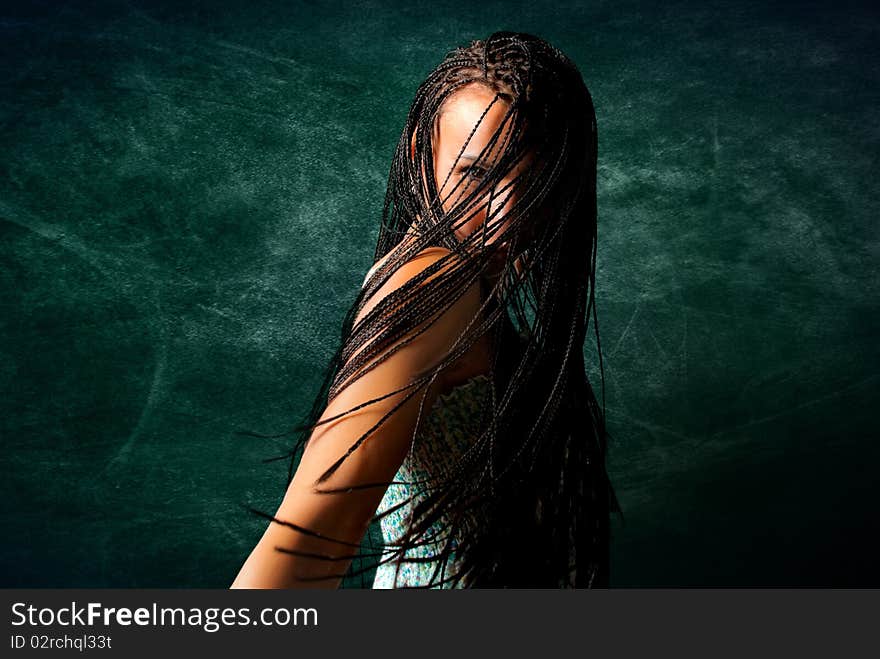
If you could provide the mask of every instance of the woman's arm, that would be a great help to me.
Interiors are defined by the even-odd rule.
[[[354,545],[348,546],[319,537],[314,537],[272,521],[232,584],[231,588],[334,588],[338,586],[384,494],[380,487],[335,494],[317,494],[312,490],[316,479],[349,450],[350,446],[412,390],[406,390],[320,426],[313,431],[293,479],[275,517]],[[322,413],[321,420],[340,414],[371,399],[408,384],[413,376],[437,364],[446,355],[469,320],[473,318],[480,305],[479,285],[476,281],[468,291],[430,325],[428,329],[381,364],[342,389]],[[415,429],[420,401],[425,392],[422,388],[395,412],[357,448],[319,488],[342,488],[360,484],[392,481],[407,452]],[[449,252],[445,249],[433,247],[424,250],[399,268],[367,302],[355,321],[355,325],[387,295]],[[443,386],[440,381],[428,388],[422,413],[427,413]],[[341,558],[332,561],[277,552],[276,547]]]

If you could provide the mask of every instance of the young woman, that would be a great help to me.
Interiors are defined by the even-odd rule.
[[[232,585],[237,588],[337,587],[351,565],[371,520],[381,520],[385,549],[376,555],[375,587],[584,587],[608,585],[609,511],[619,510],[605,470],[606,434],[603,415],[585,373],[583,346],[591,314],[595,329],[596,185],[597,130],[591,97],[576,66],[557,49],[531,34],[500,32],[449,53],[418,89],[393,159],[375,261],[343,325],[343,339],[291,456],[302,454],[278,511]]]

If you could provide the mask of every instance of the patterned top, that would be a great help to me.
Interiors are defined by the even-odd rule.
[[[396,542],[405,531],[413,509],[424,497],[412,489],[425,486],[412,482],[445,478],[460,455],[475,439],[481,411],[486,396],[491,395],[491,380],[484,374],[473,377],[444,394],[439,395],[429,412],[423,417],[412,448],[393,479],[397,483],[389,486],[376,512],[382,513],[413,496],[413,500],[380,519],[385,552],[382,560],[387,560],[394,549],[388,547]],[[389,560],[378,566],[373,583],[373,589],[425,586],[430,585],[437,562],[393,562]],[[406,552],[407,558],[432,556],[442,550],[445,541],[442,537],[437,543],[425,543]],[[455,551],[450,554],[446,574],[438,573],[436,581],[456,571]],[[428,537],[441,532],[448,521],[441,517],[429,530]],[[461,524],[463,532],[477,522],[472,514]],[[362,284],[362,288],[380,263],[381,259],[369,269]],[[439,588],[451,588],[451,583],[444,583]]]
[[[439,396],[417,432],[413,448],[405,459],[393,480],[403,483],[390,485],[376,512],[382,513],[401,503],[414,494],[413,500],[380,519],[385,549],[384,561],[394,550],[388,547],[397,541],[405,531],[413,509],[424,497],[419,493],[424,484],[412,482],[446,477],[459,456],[474,441],[484,398],[491,393],[490,379],[481,373]],[[377,589],[428,586],[457,572],[454,549],[449,558],[445,573],[441,570],[431,582],[438,562],[385,562],[378,566],[372,588]],[[435,543],[425,543],[406,551],[406,558],[434,556],[442,550],[446,541],[442,538]],[[442,532],[447,520],[441,517],[430,529],[425,538]],[[472,514],[462,525],[464,531],[476,522]],[[452,588],[451,582],[430,587]],[[459,587],[466,585],[460,582]]]

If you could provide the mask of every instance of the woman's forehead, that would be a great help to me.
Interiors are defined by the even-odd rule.
[[[435,125],[435,149],[460,151],[467,141],[464,153],[477,156],[504,122],[509,110],[509,104],[486,86],[474,82],[457,90],[444,102]],[[504,133],[510,130],[511,122],[509,117],[507,123],[499,135],[498,143],[492,152],[497,151],[504,139]]]

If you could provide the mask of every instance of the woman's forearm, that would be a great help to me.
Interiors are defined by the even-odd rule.
[[[262,537],[244,563],[231,588],[269,589],[276,588],[312,588],[333,589],[340,585],[342,578],[358,548],[323,538],[318,538],[273,521],[269,525]],[[336,517],[335,523],[312,518],[308,527],[333,528],[335,537],[348,543],[359,543],[366,531],[366,526],[360,523],[359,528],[347,528]],[[297,496],[296,490],[292,487],[275,516],[287,522],[286,511],[303,509],[290,499]],[[295,556],[291,551],[299,552]]]

